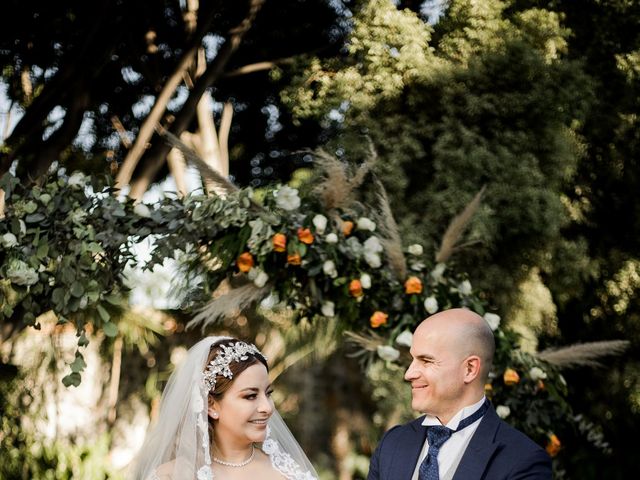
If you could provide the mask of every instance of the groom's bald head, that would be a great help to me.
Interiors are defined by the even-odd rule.
[[[454,308],[437,313],[425,319],[416,330],[417,335],[422,328],[437,332],[447,344],[449,348],[462,358],[472,355],[478,356],[481,360],[481,367],[480,378],[484,386],[492,366],[495,349],[495,341],[493,333],[485,319],[476,313],[464,308]]]

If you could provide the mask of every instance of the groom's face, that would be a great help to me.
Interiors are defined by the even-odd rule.
[[[413,359],[405,375],[405,380],[411,383],[412,393],[412,409],[435,416],[444,424],[459,410],[458,406],[461,400],[463,381],[463,362],[458,354],[456,346],[451,340],[451,334],[437,322],[427,322],[420,325],[414,334],[410,352]]]

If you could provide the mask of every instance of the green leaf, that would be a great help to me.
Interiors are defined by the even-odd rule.
[[[70,364],[71,371],[75,373],[83,371],[86,367],[87,365],[83,358],[83,357],[80,353],[76,353],[76,357],[74,361]]]
[[[103,330],[105,334],[109,337],[115,337],[118,333],[118,329],[117,325],[112,322],[106,322],[103,326]]]
[[[100,294],[98,290],[89,290],[86,295],[89,302],[93,304],[99,300]]]
[[[2,306],[2,312],[5,318],[8,318],[12,316],[14,311],[13,309],[8,303],[4,303]]]
[[[40,222],[46,218],[45,214],[39,213],[33,213],[35,214],[30,214],[25,217],[25,222],[28,223],[36,223]]]
[[[83,284],[79,281],[74,281],[71,287],[70,291],[72,295],[76,297],[80,297],[84,294],[85,290]]]
[[[203,216],[204,210],[202,207],[198,207],[196,208],[195,208],[192,214],[192,220],[196,222],[201,220]]]
[[[64,303],[65,295],[65,291],[61,288],[55,288],[52,293],[52,300],[54,304],[63,305]]]
[[[89,341],[85,334],[85,332],[83,331],[78,340],[78,346],[81,347],[85,347],[89,345]]]
[[[106,309],[101,305],[97,305],[97,310],[99,315],[103,322],[109,322],[110,316],[110,315]]]
[[[79,373],[75,372],[74,372],[62,378],[62,382],[65,387],[69,387],[72,386],[77,387],[80,385],[81,381],[81,377]]]
[[[89,242],[86,247],[88,251],[94,254],[100,253],[102,252],[102,248],[98,243],[94,242]]]
[[[24,211],[28,214],[30,214],[34,213],[37,209],[37,205],[34,201],[30,201],[26,203],[24,207]]]
[[[119,306],[121,303],[121,299],[118,295],[112,294],[108,294],[103,297],[104,300],[111,304],[115,306]]]
[[[49,245],[45,243],[41,243],[43,244],[39,244],[37,250],[36,254],[37,258],[42,259],[46,258],[48,254],[49,249]]]

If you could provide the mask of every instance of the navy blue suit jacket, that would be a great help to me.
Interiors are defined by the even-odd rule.
[[[499,418],[491,406],[484,416],[470,441],[455,473],[454,480],[504,480],[508,479],[547,480],[552,479],[551,459],[543,449],[521,432],[515,429]],[[371,459],[368,480],[411,480],[420,453],[426,437],[426,428],[422,423],[424,416],[411,422],[394,427],[385,433]]]

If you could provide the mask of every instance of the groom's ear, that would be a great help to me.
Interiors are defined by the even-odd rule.
[[[468,384],[474,381],[479,376],[481,368],[482,363],[480,357],[476,355],[471,355],[466,358],[464,364],[464,383]]]

